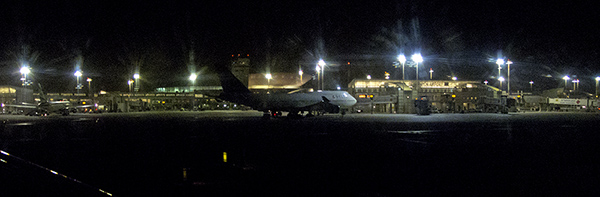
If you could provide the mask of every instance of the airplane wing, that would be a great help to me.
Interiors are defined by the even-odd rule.
[[[80,108],[91,108],[96,106],[94,105],[77,105],[79,106],[75,106],[73,107]]]
[[[52,101],[47,103],[56,104],[70,104],[70,102],[68,101]]]
[[[24,105],[10,104],[6,104],[3,106],[8,107],[24,108],[31,109],[35,109],[39,106],[35,105]]]

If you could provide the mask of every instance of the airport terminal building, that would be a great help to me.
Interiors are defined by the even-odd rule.
[[[431,109],[441,112],[493,112],[498,111],[502,101],[501,97],[502,93],[499,89],[476,81],[433,80],[387,80],[365,79],[354,79],[348,86],[348,92],[357,99],[357,103],[352,110],[353,112],[376,113],[415,113],[414,100],[423,97],[427,97],[431,105]]]

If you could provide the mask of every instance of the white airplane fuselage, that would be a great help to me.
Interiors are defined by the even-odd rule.
[[[252,104],[254,108],[261,111],[268,110],[286,111],[298,109],[300,110],[304,110],[316,104],[323,102],[323,96],[328,100],[330,104],[339,106],[341,108],[348,108],[356,103],[356,99],[346,92],[344,91],[321,91],[319,92],[297,93],[286,94],[288,93],[260,94],[255,94],[251,96]]]

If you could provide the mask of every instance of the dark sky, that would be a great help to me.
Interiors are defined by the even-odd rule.
[[[193,51],[197,72],[207,72],[205,66],[231,58],[231,54],[250,54],[254,72],[281,72],[296,69],[298,64],[308,64],[321,58],[333,62],[367,62],[373,60],[391,63],[399,52],[410,53],[421,51],[428,67],[433,67],[441,73],[453,73],[463,79],[483,80],[497,72],[496,67],[490,60],[499,57],[510,58],[513,62],[515,80],[524,84],[530,80],[545,81],[554,87],[563,81],[557,76],[566,74],[577,75],[582,81],[582,87],[593,88],[593,76],[600,74],[598,63],[599,16],[591,3],[559,2],[531,2],[517,1],[505,3],[483,1],[465,2],[435,0],[431,1],[302,1],[295,2],[279,1],[228,1],[208,3],[201,1],[188,2],[176,1],[39,1],[16,0],[0,3],[0,42],[1,84],[20,85],[18,70],[21,61],[27,62],[33,69],[35,80],[43,83],[53,91],[71,91],[75,85],[74,71],[77,60],[83,60],[81,66],[85,76],[93,78],[93,83],[106,90],[127,90],[126,82],[138,64],[146,88],[187,84],[186,79],[190,72],[190,51]],[[551,73],[553,78],[540,77]]]

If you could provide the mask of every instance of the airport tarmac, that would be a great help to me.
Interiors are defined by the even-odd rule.
[[[157,112],[86,114],[66,116],[33,117],[0,115],[1,127],[0,143],[2,151],[11,155],[0,155],[5,162],[0,171],[5,189],[16,188],[25,195],[35,195],[48,190],[59,193],[74,188],[96,192],[100,190],[123,196],[165,195],[170,196],[213,195],[281,195],[290,196],[323,195],[395,196],[402,195],[485,195],[492,194],[515,195],[593,195],[599,192],[596,186],[600,181],[600,164],[595,160],[600,156],[597,127],[600,115],[593,113],[525,113],[503,114],[434,114],[427,116],[408,114],[336,114],[297,119],[279,118],[263,119],[262,113],[254,111],[204,111],[200,112]],[[23,159],[24,165],[33,164],[82,182],[75,184],[61,184],[59,189],[50,189],[51,183],[61,183],[54,178],[24,167],[3,167],[17,162],[13,156]]]

